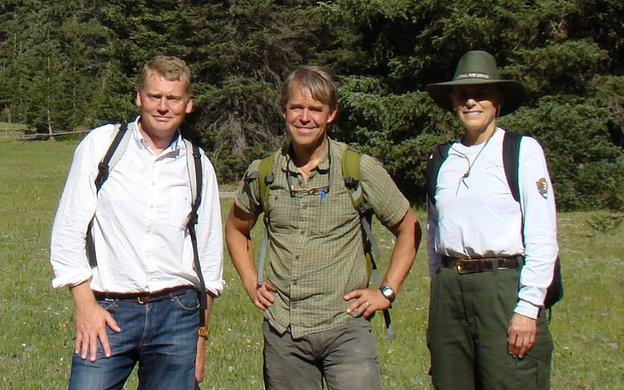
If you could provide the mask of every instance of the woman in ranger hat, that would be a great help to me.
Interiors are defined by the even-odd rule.
[[[463,389],[548,388],[551,357],[553,346],[543,305],[547,289],[551,282],[557,253],[555,202],[544,154],[539,144],[531,137],[521,137],[517,159],[517,174],[518,202],[514,199],[512,187],[508,182],[503,161],[503,145],[505,130],[497,126],[497,117],[515,111],[524,99],[524,87],[517,81],[500,79],[494,58],[485,51],[469,51],[460,58],[452,81],[427,85],[427,92],[441,108],[455,112],[465,131],[462,137],[448,144],[446,157],[437,155],[439,171],[432,176],[428,205],[428,245],[430,274],[432,278],[428,331],[428,345],[431,355],[431,375],[435,387],[443,389]]]

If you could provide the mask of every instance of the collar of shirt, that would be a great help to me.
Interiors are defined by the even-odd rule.
[[[292,156],[293,152],[290,143],[288,146],[282,149],[282,158],[280,162],[280,167],[283,173],[289,171],[295,175],[299,174],[298,168],[294,162]],[[317,171],[321,174],[327,173],[330,168],[330,159],[329,155],[332,145],[332,143],[328,137],[327,142],[327,152],[323,156],[315,168],[311,172],[310,179],[315,175]],[[333,153],[336,154],[335,150]]]
[[[129,124],[129,130],[132,131],[132,137],[137,144],[138,147],[148,152],[153,155],[155,154],[149,148],[149,143],[143,135],[139,130],[139,126],[140,116],[138,116],[135,121]],[[170,145],[159,155],[157,157],[161,158],[170,157],[176,157],[180,155],[180,149],[183,144],[181,141],[181,135],[179,130],[177,130],[174,136]]]

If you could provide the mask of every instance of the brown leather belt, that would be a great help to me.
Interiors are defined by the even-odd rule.
[[[488,271],[492,271],[494,268],[501,269],[518,269],[523,256],[519,255],[517,256],[470,259],[463,259],[446,256],[442,256],[442,263],[443,267],[456,269],[459,274],[464,274]]]
[[[193,286],[178,286],[169,288],[149,293],[144,292],[136,293],[122,293],[106,292],[106,293],[95,291],[94,292],[95,297],[99,299],[112,299],[136,301],[139,304],[146,304],[172,298],[176,296],[183,295],[189,289],[193,289]]]

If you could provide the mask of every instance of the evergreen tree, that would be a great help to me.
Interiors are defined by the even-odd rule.
[[[424,197],[424,167],[427,155],[433,144],[460,134],[461,130],[451,115],[436,107],[423,91],[426,84],[449,79],[460,56],[468,50],[481,49],[491,52],[497,59],[505,77],[518,79],[526,85],[528,93],[525,108],[501,120],[515,131],[535,133],[542,140],[552,167],[552,175],[558,196],[558,205],[564,209],[599,207],[624,208],[624,203],[615,188],[622,186],[623,167],[622,138],[624,110],[621,77],[610,78],[611,93],[605,98],[605,88],[595,88],[605,73],[621,74],[621,53],[613,50],[622,44],[622,24],[611,11],[622,10],[621,2],[585,2],[544,0],[530,3],[512,0],[469,3],[459,1],[425,2],[410,0],[376,1],[337,0],[326,7],[328,27],[338,43],[320,55],[333,64],[336,71],[346,76],[341,95],[343,116],[337,129],[342,138],[360,145],[384,161],[406,193],[417,199]],[[590,26],[582,25],[581,19],[591,13]],[[587,120],[576,112],[591,116]],[[574,176],[574,172],[583,172],[583,176]]]
[[[624,208],[622,196],[624,125],[624,25],[620,17],[624,9],[622,1],[490,0],[474,3],[456,0],[434,1],[400,0],[339,0],[323,2],[308,0],[241,0],[204,2],[197,0],[114,0],[108,1],[66,0],[55,2],[39,0],[4,0],[0,8],[0,120],[23,122],[45,132],[94,127],[104,122],[131,119],[136,113],[133,100],[137,76],[143,63],[157,54],[176,55],[187,61],[194,75],[196,110],[187,120],[183,131],[200,141],[213,159],[221,182],[237,181],[250,160],[276,148],[283,140],[283,121],[278,104],[280,83],[291,70],[304,64],[320,64],[332,70],[339,80],[341,113],[331,134],[382,160],[406,194],[416,200],[424,197],[424,165],[432,146],[462,133],[456,118],[435,106],[424,91],[427,83],[449,79],[460,56],[470,49],[484,49],[496,56],[503,76],[523,81],[528,90],[527,102],[521,110],[500,120],[516,131],[534,133],[542,141],[551,165],[559,208]]]

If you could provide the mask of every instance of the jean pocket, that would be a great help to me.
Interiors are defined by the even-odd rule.
[[[200,307],[200,303],[197,294],[194,290],[189,290],[185,293],[174,297],[173,300],[178,307],[182,310],[187,311],[196,311]]]
[[[114,299],[101,299],[97,300],[97,302],[101,307],[110,313],[112,313],[114,310],[118,305],[118,301]]]

